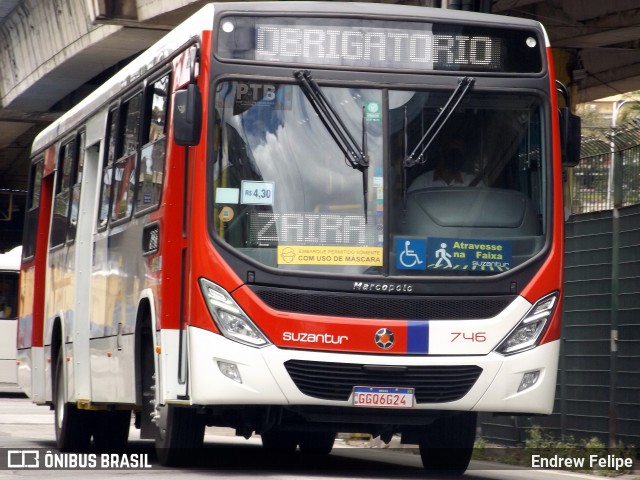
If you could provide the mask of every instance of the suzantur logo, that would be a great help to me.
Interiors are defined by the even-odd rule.
[[[374,340],[377,346],[381,348],[386,350],[391,348],[394,344],[395,340],[395,336],[393,332],[386,328],[380,328],[375,334]]]
[[[292,332],[284,331],[282,337],[284,341],[292,342],[305,343],[332,344],[338,345],[349,340],[348,336],[328,334],[329,333],[319,334],[299,332]]]

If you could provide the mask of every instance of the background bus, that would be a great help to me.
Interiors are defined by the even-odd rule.
[[[20,384],[36,403],[54,405],[57,444],[61,449],[120,448],[126,445],[132,410],[142,438],[154,438],[160,463],[186,462],[202,443],[205,424],[232,427],[241,436],[260,434],[264,447],[329,453],[337,432],[368,432],[387,440],[397,432],[405,443],[418,444],[426,469],[464,471],[471,455],[478,411],[548,414],[552,411],[559,346],[563,250],[562,161],[577,158],[560,138],[570,139],[576,120],[558,106],[548,38],[540,24],[529,20],[374,3],[365,10],[351,3],[246,2],[211,4],[191,17],[38,136],[33,145],[23,257],[18,353]],[[444,155],[444,166],[457,166],[457,174],[438,173],[448,186],[413,185],[421,175],[434,175]],[[462,158],[453,158],[446,147],[460,143]]]
[[[21,253],[22,247],[18,246],[7,252],[0,255],[0,389],[13,388],[17,387],[16,366],[16,341],[18,310],[19,280]]]

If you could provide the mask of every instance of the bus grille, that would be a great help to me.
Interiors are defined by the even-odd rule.
[[[301,290],[256,286],[251,286],[252,290],[262,301],[275,310],[299,313],[344,317],[390,319],[425,319],[429,320],[450,319],[481,319],[492,318],[504,310],[517,297],[513,295],[489,296],[454,296],[450,297],[395,295],[382,295]]]
[[[284,365],[295,384],[304,394],[318,399],[344,401],[348,400],[355,386],[391,387],[414,388],[416,403],[439,403],[456,401],[465,396],[477,380],[483,368],[474,365],[456,366],[383,366],[292,360],[288,360]]]

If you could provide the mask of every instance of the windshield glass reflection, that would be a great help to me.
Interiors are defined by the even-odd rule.
[[[217,156],[214,171],[214,224],[217,235],[244,256],[266,266],[284,270],[377,275],[491,275],[511,270],[539,253],[544,244],[546,174],[539,99],[533,95],[489,94],[470,89],[426,149],[409,167],[403,160],[414,150],[451,95],[450,91],[397,91],[319,86],[352,137],[361,138],[365,126],[369,165],[365,171],[368,190],[363,189],[363,173],[350,162],[299,85],[237,81],[220,83],[217,88],[216,107]]]

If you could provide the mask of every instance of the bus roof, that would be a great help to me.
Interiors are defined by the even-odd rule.
[[[540,26],[539,22],[529,19],[499,15],[440,8],[382,3],[326,1],[263,1],[252,2],[228,2],[216,4],[216,9],[225,12],[229,11],[249,13],[254,12],[265,12],[291,14],[321,14],[325,16],[333,14],[342,15],[361,16],[378,15],[387,17],[405,17],[409,19],[432,20],[447,20],[455,22],[478,22],[495,26],[521,26],[525,27]]]
[[[0,270],[5,271],[18,271],[20,268],[22,250],[22,246],[17,246],[10,251],[6,253],[0,255]]]
[[[161,64],[177,50],[194,38],[199,37],[200,32],[212,29],[213,3],[204,7],[167,34],[103,84],[79,103],[46,128],[35,138],[32,148],[32,155],[48,146],[58,138],[75,128],[94,112],[106,106],[114,97],[127,88],[140,80],[148,71]]]
[[[505,27],[510,26],[534,28],[544,33],[546,47],[549,43],[548,36],[540,23],[534,20],[471,12],[416,6],[389,4],[350,2],[314,2],[310,1],[272,2],[259,2],[248,2],[211,3],[205,6],[175,28],[103,84],[100,87],[46,128],[35,138],[32,148],[32,155],[38,153],[60,137],[79,126],[94,112],[106,106],[118,94],[137,82],[149,71],[163,62],[177,50],[204,31],[213,29],[214,11],[243,13],[262,12],[281,13],[286,15],[297,14],[327,14],[361,16],[377,15],[387,18],[392,16],[407,20],[439,20],[457,22],[481,23],[485,26]]]

